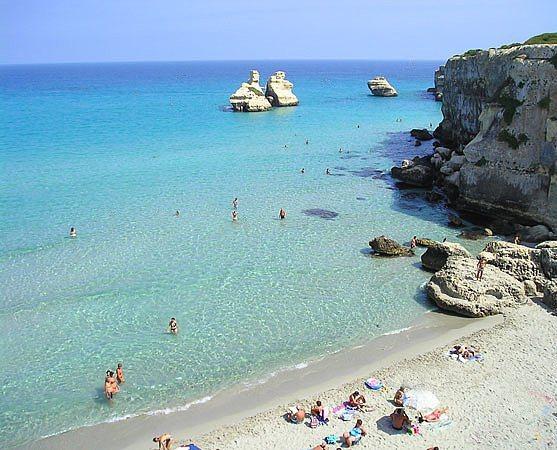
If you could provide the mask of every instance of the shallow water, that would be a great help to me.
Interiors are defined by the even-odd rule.
[[[429,276],[416,267],[418,258],[386,259],[369,257],[366,243],[375,235],[387,234],[403,242],[416,234],[438,239],[456,234],[444,226],[446,211],[407,192],[398,192],[384,174],[395,160],[431,149],[428,143],[416,150],[401,131],[439,123],[441,106],[423,92],[431,85],[436,62],[268,62],[156,63],[20,66],[0,67],[1,249],[0,351],[2,384],[0,441],[12,445],[71,428],[160,409],[179,407],[237,382],[255,382],[273,372],[407,326],[415,316],[431,308],[419,288]],[[227,97],[257,67],[265,80],[274,70],[285,70],[300,100],[300,106],[250,114],[227,112]],[[102,398],[103,374],[119,362],[123,361],[127,382],[111,405]],[[370,96],[365,81],[378,74],[386,75],[401,95],[390,99]],[[182,329],[177,337],[164,332],[170,316],[176,317]],[[230,222],[231,200],[239,197],[239,223]],[[78,227],[77,239],[66,237],[70,226]],[[285,221],[277,218],[281,206],[289,213]]]

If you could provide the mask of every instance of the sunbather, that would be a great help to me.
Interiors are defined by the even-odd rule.
[[[405,392],[405,388],[401,386],[396,392],[394,397],[393,401],[395,405],[400,407],[404,406],[404,400]]]
[[[364,396],[357,391],[356,391],[350,395],[348,402],[348,406],[349,406],[353,408],[361,409],[366,402],[366,400]]]
[[[327,448],[327,446],[325,442],[322,442],[322,443],[312,448],[311,450],[326,450]]]
[[[438,408],[433,411],[430,413],[425,415],[421,415],[421,419],[424,421],[429,422],[437,422],[441,419],[439,418],[448,411],[448,407],[443,407],[445,408]]]
[[[317,417],[317,419],[321,422],[325,422],[327,419],[326,415],[327,416],[325,408],[322,404],[322,402],[318,400],[316,403],[316,407],[315,405],[311,410],[311,414]]]
[[[347,447],[349,447],[360,441],[361,438],[367,434],[366,430],[364,429],[362,420],[358,419],[354,427],[350,431],[343,434],[343,438],[345,443]]]
[[[294,411],[294,408],[291,408],[289,412],[287,414],[287,420],[295,424],[298,424],[303,422],[305,418],[306,414],[304,409],[300,407],[297,406]]]
[[[397,430],[403,430],[405,426],[411,425],[411,422],[403,408],[397,408],[390,416],[392,423],[393,428]]]

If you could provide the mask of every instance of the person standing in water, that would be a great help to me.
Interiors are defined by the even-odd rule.
[[[118,363],[116,371],[116,379],[119,384],[123,384],[125,381],[125,377],[123,371],[123,367],[122,363]]]
[[[178,325],[176,319],[173,317],[172,317],[169,323],[168,328],[172,334],[178,335]]]
[[[71,227],[70,229],[69,236],[73,238],[76,237],[77,237],[77,232],[75,227]]]
[[[176,210],[175,215],[176,217],[180,217],[180,211],[178,210]]]
[[[237,209],[238,207],[239,202],[237,197],[236,196],[233,200],[232,205],[234,209]]]
[[[236,210],[233,210],[231,214],[232,218],[233,223],[234,222],[238,221],[238,214]]]
[[[286,218],[286,212],[282,207],[279,212],[279,219],[281,219],[281,220]]]

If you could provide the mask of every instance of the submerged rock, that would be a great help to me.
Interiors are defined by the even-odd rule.
[[[253,69],[250,73],[250,77],[248,82],[244,82],[236,92],[230,96],[230,102],[234,111],[247,112],[265,111],[270,110],[272,106],[265,96],[262,88],[259,83],[259,72]]]
[[[305,215],[312,216],[316,216],[325,219],[333,219],[339,215],[339,214],[333,211],[323,209],[319,209],[317,208],[315,209],[307,209],[302,211]]]
[[[369,243],[370,247],[374,250],[375,253],[385,256],[413,256],[414,252],[410,248],[403,246],[394,240],[383,235],[373,239]]]
[[[282,71],[278,71],[268,78],[265,95],[270,103],[274,106],[278,107],[295,106],[299,103],[298,99],[292,91],[293,85],[290,81],[286,80],[286,74]]]
[[[460,257],[450,257],[441,271],[436,272],[426,286],[426,291],[430,299],[434,301],[440,308],[461,314],[470,317],[480,317],[503,313],[505,309],[519,306],[527,302],[523,284],[511,276],[503,272],[496,267],[488,264],[485,268],[482,280],[476,280],[476,260],[472,258]]]
[[[398,94],[395,88],[389,83],[385,77],[378,76],[367,82],[369,88],[371,92],[374,96],[391,97],[397,96]]]
[[[448,243],[450,242],[440,243],[435,242],[432,246],[431,244],[426,251],[421,257],[422,266],[429,271],[437,271],[443,268],[449,257],[456,256],[463,258],[472,258],[472,255],[464,247],[457,243]]]

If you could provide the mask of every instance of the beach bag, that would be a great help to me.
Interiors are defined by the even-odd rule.
[[[373,390],[380,390],[383,386],[382,382],[379,380],[375,378],[370,378],[365,381],[366,388],[367,387]]]
[[[338,436],[334,434],[332,434],[325,437],[325,442],[330,445],[335,444],[338,442]]]

